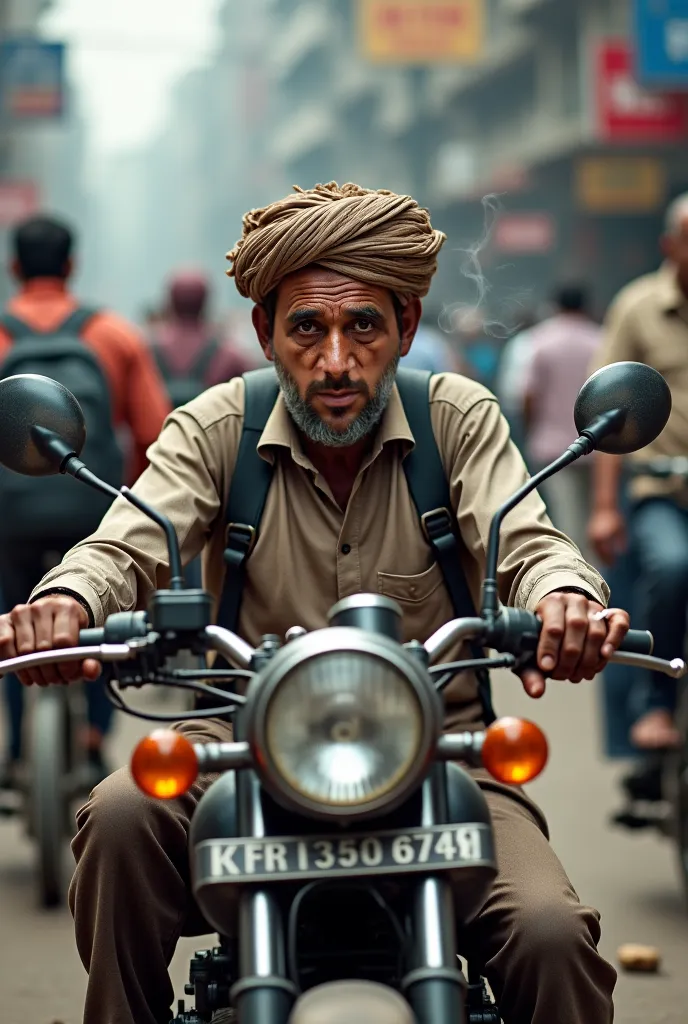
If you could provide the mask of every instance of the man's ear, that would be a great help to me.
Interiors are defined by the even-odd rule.
[[[252,314],[252,322],[259,342],[264,354],[269,361],[273,361],[272,333],[267,312],[262,305],[257,304],[253,307]]]
[[[422,313],[422,305],[419,297],[413,296],[408,301],[402,309],[401,316],[401,336],[400,353],[402,357],[408,353],[419,325]]]

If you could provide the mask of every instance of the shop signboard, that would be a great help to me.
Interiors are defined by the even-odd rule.
[[[688,95],[649,91],[639,84],[635,75],[635,55],[631,43],[625,39],[611,40],[605,39],[599,43],[596,52],[596,117],[598,137],[603,141],[624,143],[669,142],[688,138]]]
[[[15,120],[57,119],[63,114],[65,90],[64,75],[64,63],[65,47],[63,43],[48,42],[33,38],[5,39],[0,42],[0,108],[4,118]]]
[[[8,228],[20,221],[38,212],[39,204],[39,191],[35,182],[28,180],[0,180],[0,228]]]
[[[636,53],[636,70],[638,81],[647,87],[669,89],[688,90],[688,0],[634,0],[634,41]]]
[[[666,192],[666,174],[662,161],[653,157],[613,156],[583,158],[578,162],[575,169],[577,199],[579,207],[588,212],[598,214],[625,214],[653,212],[664,203]]]
[[[359,47],[362,56],[370,62],[401,65],[423,65],[441,63],[474,63],[482,57],[484,49],[484,0],[358,0],[358,25]]]

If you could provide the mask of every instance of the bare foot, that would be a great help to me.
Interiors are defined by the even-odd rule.
[[[651,749],[674,748],[679,746],[681,737],[673,722],[672,717],[669,712],[663,709],[657,709],[649,712],[638,720],[631,729],[630,739],[637,748],[647,750]]]

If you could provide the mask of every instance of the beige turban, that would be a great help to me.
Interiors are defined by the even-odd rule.
[[[307,190],[294,186],[294,193],[261,209],[252,210],[244,216],[242,237],[227,257],[232,265],[227,274],[234,277],[239,292],[259,304],[289,274],[314,264],[357,280],[388,288],[402,298],[426,295],[437,266],[437,255],[447,236],[432,228],[428,211],[419,207],[412,198],[383,190],[369,190],[350,183],[340,187],[334,182]]]

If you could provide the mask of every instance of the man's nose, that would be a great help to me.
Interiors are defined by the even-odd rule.
[[[334,328],[328,335],[325,345],[321,347],[319,364],[321,369],[328,375],[335,378],[343,375],[351,369],[353,359],[350,345],[344,333]]]

